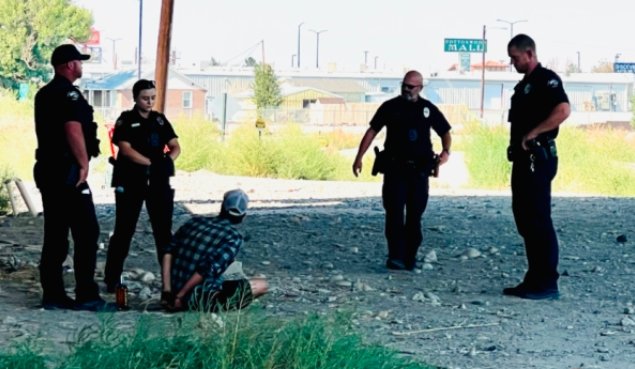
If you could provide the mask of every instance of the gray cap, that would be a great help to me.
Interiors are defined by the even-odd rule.
[[[247,210],[248,204],[249,199],[247,195],[243,190],[239,189],[235,189],[225,192],[223,199],[222,208],[229,214],[233,216],[239,217],[245,215]]]

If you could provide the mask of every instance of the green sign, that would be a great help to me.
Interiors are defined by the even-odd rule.
[[[487,44],[486,40],[480,39],[463,39],[446,38],[444,41],[444,51],[447,52],[477,53],[482,53],[487,51]]]
[[[461,52],[460,54],[459,52],[460,66],[460,70],[463,71],[470,71],[471,63],[470,57],[470,53]]]

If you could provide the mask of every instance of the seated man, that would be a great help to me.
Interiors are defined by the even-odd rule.
[[[256,298],[266,293],[268,285],[263,278],[242,279],[225,281],[222,275],[235,258],[243,244],[243,235],[233,226],[241,223],[245,216],[248,204],[248,197],[241,189],[225,192],[219,216],[213,217],[193,217],[178,229],[163,258],[162,266],[163,288],[161,302],[168,310],[177,311],[189,309],[193,310],[214,311],[232,309],[240,309],[246,306]]]

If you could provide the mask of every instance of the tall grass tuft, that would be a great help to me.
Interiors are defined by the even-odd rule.
[[[223,159],[223,154],[224,148],[221,139],[221,132],[215,123],[207,121],[201,118],[187,119],[180,118],[172,120],[182,150],[182,154],[176,163],[179,169],[187,171],[194,171],[204,169],[222,173],[225,169],[225,162]]]
[[[0,368],[23,369],[48,369],[45,358],[37,353],[29,344],[22,344],[13,349],[12,353],[0,353]]]
[[[599,129],[580,129],[564,127],[558,138],[559,165],[558,174],[554,183],[555,190],[562,191],[623,196],[635,196],[635,142],[632,138],[629,143],[623,130]]]
[[[457,149],[465,153],[465,160],[469,173],[470,187],[475,188],[479,188],[500,189],[508,187],[511,173],[511,164],[507,161],[506,152],[509,140],[509,134],[508,127],[499,125],[493,126],[488,126],[480,124],[476,122],[473,122],[465,125],[463,129],[456,145]]]
[[[94,368],[125,369],[141,368],[146,369],[172,368],[187,369],[275,369],[282,368],[305,369],[364,369],[368,368],[387,369],[432,369],[432,367],[398,356],[395,352],[380,346],[365,344],[359,335],[352,330],[349,316],[323,316],[313,315],[287,320],[258,313],[234,312],[221,315],[190,313],[169,317],[142,316],[134,329],[118,327],[114,319],[105,319],[100,326],[87,327],[79,333],[77,343],[68,355],[51,360],[57,369]],[[0,356],[0,363],[14,364],[10,368],[43,368],[44,358],[28,350]]]
[[[226,174],[263,177],[270,177],[296,179],[310,179],[325,180],[333,178],[338,158],[337,155],[322,148],[317,139],[303,132],[298,125],[289,124],[275,132],[266,131],[261,134],[252,125],[246,124],[235,129],[224,143],[217,138],[202,141],[199,137],[195,141],[205,149],[200,152],[187,153],[189,144],[183,143],[184,168],[179,160],[178,167],[185,169],[206,169]],[[181,133],[179,137],[185,137],[193,132],[188,130],[186,134]],[[198,165],[188,165],[189,161]]]
[[[624,130],[598,129],[586,129],[565,125],[561,127],[557,142],[559,160],[558,173],[553,184],[554,191],[559,192],[588,193],[615,196],[635,196],[635,138],[631,137],[630,141],[626,137],[634,133],[626,134]],[[509,186],[512,165],[505,159],[509,136],[508,126],[486,126],[474,123],[467,125],[457,138],[457,150],[464,151],[471,182],[470,187],[501,189]]]

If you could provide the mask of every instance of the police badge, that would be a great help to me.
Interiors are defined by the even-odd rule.
[[[532,86],[529,84],[527,84],[524,88],[524,94],[529,94],[531,90]]]

